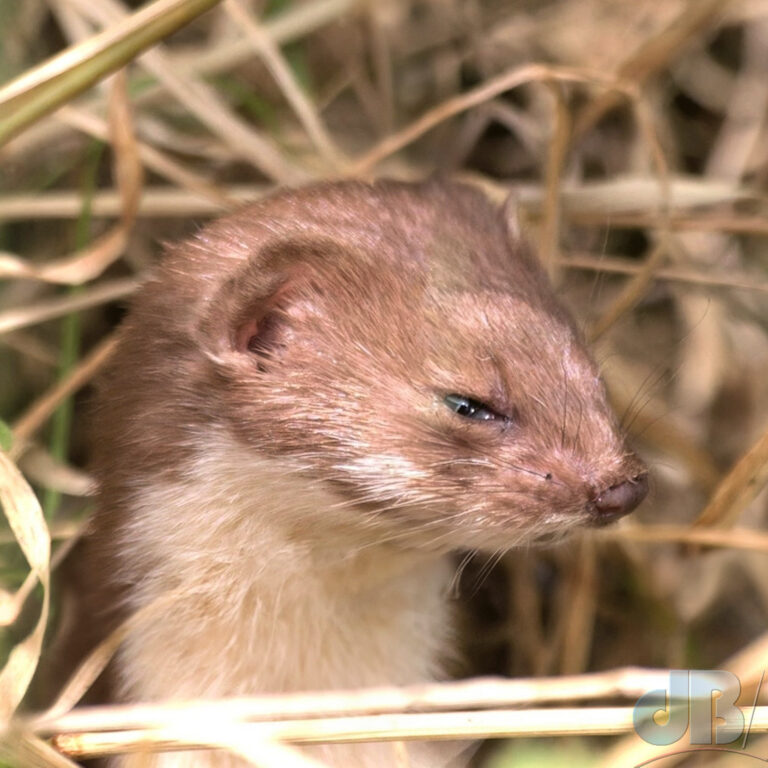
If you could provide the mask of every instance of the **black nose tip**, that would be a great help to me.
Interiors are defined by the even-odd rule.
[[[601,523],[611,522],[631,512],[640,504],[647,494],[648,490],[648,476],[646,472],[623,482],[613,485],[598,495],[593,503],[593,507],[597,514]]]

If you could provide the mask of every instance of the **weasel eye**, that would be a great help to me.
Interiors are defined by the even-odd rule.
[[[444,403],[456,414],[463,417],[479,421],[506,420],[506,418],[481,402],[471,398],[456,394],[450,394],[445,396]]]

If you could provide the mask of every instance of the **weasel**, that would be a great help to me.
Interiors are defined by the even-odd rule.
[[[603,525],[634,509],[647,491],[646,469],[622,442],[597,369],[573,320],[556,299],[540,266],[507,217],[477,190],[457,183],[349,182],[282,192],[209,225],[188,241],[172,247],[132,303],[117,352],[98,393],[93,448],[99,498],[88,557],[94,604],[110,605],[124,616],[164,596],[174,595],[170,608],[126,638],[116,660],[116,689],[119,700],[143,701],[415,683],[440,679],[451,647],[451,612],[446,593],[452,572],[447,555],[459,548],[494,551],[558,538],[580,527]],[[397,764],[391,744],[317,747],[311,753],[339,768],[383,768]],[[147,764],[160,767],[238,765],[222,752],[160,754]],[[443,760],[431,745],[410,745],[410,766],[434,768]]]

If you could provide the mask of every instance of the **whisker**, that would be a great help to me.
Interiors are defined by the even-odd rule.
[[[475,582],[472,596],[475,596],[486,582],[491,574],[503,557],[507,550],[507,547],[503,547],[496,550],[493,554],[488,557],[478,573]]]
[[[563,416],[561,428],[561,449],[564,449],[565,443],[565,438],[567,422],[568,394],[569,395],[567,370],[563,361],[562,367],[564,386],[563,409]]]
[[[577,427],[573,444],[574,449],[578,448],[579,443],[580,431],[582,423],[584,403],[580,401],[579,404],[579,412],[577,424]]]
[[[619,427],[624,434],[627,434],[633,423],[653,396],[653,393],[663,380],[665,373],[665,368],[663,363],[659,363],[646,375],[640,384],[635,394],[627,405],[619,423]],[[642,405],[637,404],[644,398]]]
[[[471,550],[463,556],[454,573],[448,588],[448,594],[455,599],[459,597],[460,593],[460,583],[463,572],[472,560],[478,553],[478,550]]]

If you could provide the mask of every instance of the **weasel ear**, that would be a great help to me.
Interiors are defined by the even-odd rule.
[[[210,300],[208,309],[199,328],[201,339],[206,351],[212,359],[223,362],[255,356],[261,365],[276,357],[288,338],[292,321],[317,309],[323,290],[322,272],[341,259],[338,246],[333,244],[293,242],[287,241],[266,246],[253,256],[220,285]]]

